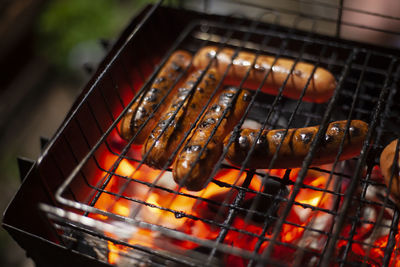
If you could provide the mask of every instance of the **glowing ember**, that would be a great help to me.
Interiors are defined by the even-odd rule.
[[[119,259],[119,252],[120,254],[122,250],[123,252],[127,248],[121,245],[117,245],[109,241],[108,242],[108,249],[109,251],[108,256],[108,260],[110,264],[117,264]]]
[[[199,192],[191,192],[184,189],[180,190],[182,195],[178,195],[155,190],[144,200],[148,205],[141,208],[140,219],[147,222],[178,230],[197,237],[207,239],[213,239],[217,237],[220,229],[210,225],[201,221],[189,219],[190,216],[214,219],[216,215],[220,214],[222,210],[217,210],[215,214],[210,214],[206,215],[203,211],[208,209],[203,206],[201,201],[184,195],[185,194],[208,199],[212,199],[220,203],[224,201],[228,204],[232,202],[236,195],[230,187],[221,187],[214,183],[210,183],[205,189]],[[234,231],[229,231],[224,241],[224,243],[243,249],[251,251],[255,249],[256,245],[259,241],[258,236],[263,232],[262,227],[246,221],[237,216],[232,225],[233,229],[240,229],[245,232],[252,233],[252,235],[245,234]],[[302,236],[306,222],[299,217],[295,211],[288,216],[288,221],[292,221],[296,225],[288,224],[284,225],[280,240],[286,243],[293,243]],[[328,197],[323,197],[322,191],[316,191],[312,189],[304,189],[296,198],[297,202],[314,206],[320,205],[324,206],[328,201]],[[147,177],[151,176],[156,177],[160,172],[149,169],[135,170],[133,166],[125,161],[123,167],[120,167],[116,170],[123,175],[129,173],[133,174],[132,178]],[[228,184],[242,184],[245,178],[245,172],[240,176],[238,170],[226,170],[218,174],[215,178]],[[129,216],[130,212],[128,203],[123,203],[123,199],[119,199],[113,206],[113,212],[122,216]],[[324,188],[326,177],[317,175],[317,172],[307,178],[307,182],[313,187]],[[195,249],[199,245],[192,242],[176,240],[174,242],[183,248],[188,249]],[[118,260],[117,253],[119,246],[112,246],[110,249],[109,262],[115,264]],[[249,188],[255,191],[262,191],[261,179],[255,178]],[[112,197],[103,194],[99,200],[97,206],[100,207],[110,201]],[[259,253],[266,247],[267,243],[263,241],[259,246]],[[133,244],[139,242],[134,237],[128,241]],[[227,257],[226,259],[229,263],[236,257]],[[303,207],[296,205],[296,209],[303,210],[307,210]],[[273,175],[285,173],[281,171],[276,171]],[[149,231],[148,235],[149,241],[153,240]],[[150,171],[150,175],[147,174],[146,171]],[[264,237],[269,238],[268,233]],[[297,173],[296,169],[293,173]],[[295,175],[291,178],[295,179]]]
[[[192,192],[178,186],[174,183],[170,172],[163,172],[123,159],[118,166],[95,205],[96,208],[128,218],[134,216],[139,220],[169,228],[201,239],[216,240],[221,230],[214,222],[222,223],[226,218],[229,208],[238,194],[238,190],[230,187],[223,187],[211,182],[204,190],[197,192]],[[326,240],[312,232],[306,236],[305,227],[311,224],[314,229],[326,230],[332,223],[332,216],[318,210],[313,212],[312,206],[321,209],[331,209],[333,204],[333,198],[331,194],[322,192],[331,189],[331,185],[327,185],[328,175],[315,171],[309,171],[304,181],[306,187],[301,189],[295,199],[295,203],[290,212],[279,236],[280,242],[314,249],[324,247],[320,244]],[[227,245],[249,251],[256,249],[259,254],[267,247],[271,232],[263,230],[263,224],[267,217],[250,216],[239,210],[223,242]],[[149,230],[137,229],[132,237],[126,241],[130,244],[155,248],[159,247],[158,240],[161,234]],[[240,187],[245,180],[246,174],[233,169],[223,169],[216,175],[215,179],[227,184],[235,184]],[[250,191],[244,194],[244,203],[251,203],[258,194],[253,192],[264,192],[266,188],[262,188],[262,179],[256,175],[248,187]],[[110,264],[118,264],[121,253],[128,252],[126,247],[108,242],[109,253],[108,258]],[[168,242],[183,249],[192,250],[199,248],[199,244],[185,240],[178,240],[162,237],[163,243]],[[226,265],[233,266],[247,265],[247,260],[227,254],[224,259]],[[107,154],[101,162],[103,170],[109,170],[119,158],[115,155]],[[276,253],[293,253],[292,249],[279,245],[274,251],[273,257],[280,258]],[[283,177],[286,170],[269,170],[270,174],[276,177]],[[289,180],[296,181],[299,169],[292,169]],[[108,217],[91,213],[90,216],[99,220],[110,221]],[[267,201],[272,203],[270,199],[265,197],[259,197],[261,207],[265,206]],[[104,172],[99,174],[98,180],[104,179],[110,173]],[[130,154],[139,155],[140,147],[136,147]],[[260,210],[257,205],[256,210],[262,215],[267,212],[265,208]],[[319,243],[308,242],[309,238],[317,239]],[[370,252],[381,255],[381,249]],[[105,233],[111,237],[118,238],[109,233]],[[260,241],[262,233],[265,239]],[[280,216],[274,213],[270,216]],[[273,226],[273,219],[269,224]],[[288,186],[288,191],[293,188]],[[117,199],[116,195],[122,196]],[[161,188],[154,187],[155,184]]]

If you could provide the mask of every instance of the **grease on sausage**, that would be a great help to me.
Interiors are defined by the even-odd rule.
[[[249,76],[242,87],[253,89],[258,89],[265,76],[272,68],[262,89],[263,92],[274,95],[278,95],[278,89],[282,86],[288,75],[290,76],[283,91],[284,96],[295,99],[299,98],[310,76],[312,76],[305,93],[303,100],[311,102],[322,103],[328,101],[331,97],[336,87],[336,81],[333,75],[327,70],[321,67],[317,67],[313,75],[312,72],[315,66],[312,64],[304,62],[298,62],[291,74],[290,71],[295,61],[287,58],[279,58],[272,67],[275,58],[274,56],[260,55],[257,59],[255,65],[250,71]],[[218,52],[218,48],[214,46],[207,46],[198,51],[193,60],[193,65],[198,68],[204,68],[215,55],[217,57],[212,66],[216,67],[218,72],[222,75],[232,61],[235,50],[230,48],[224,48]],[[237,57],[233,59],[233,63],[229,70],[227,78],[229,82],[240,83],[249,68],[252,64],[256,55],[253,53],[243,51],[238,53]]]
[[[223,90],[221,94],[214,100],[197,126],[193,131],[189,140],[186,144],[180,151],[173,165],[173,177],[178,184],[182,183],[188,190],[197,191],[202,190],[206,185],[206,183],[223,151],[223,141],[225,137],[236,125],[243,115],[249,103],[252,94],[246,90],[240,90],[234,87],[230,87]],[[206,148],[200,156],[199,160],[195,162],[200,152],[204,147],[211,134],[220,120],[222,121],[212,137]],[[225,117],[223,117],[223,112],[228,109]]]
[[[252,168],[259,169],[268,168],[271,160],[275,153],[280,143],[283,142],[279,151],[277,159],[274,163],[273,168],[290,168],[301,167],[303,160],[308,153],[312,142],[318,132],[319,126],[299,128],[289,129],[285,138],[283,139],[285,129],[269,130],[264,130],[257,141],[252,155],[247,165],[248,168]],[[345,128],[347,121],[337,121],[329,124],[324,138],[313,158],[312,165],[319,165],[333,163],[339,150],[340,142],[344,136]],[[357,156],[360,152],[369,126],[365,122],[358,120],[352,120],[350,126],[347,136],[345,137],[343,149],[341,154],[339,160],[345,160]],[[241,165],[256,140],[259,130],[243,129],[228,149],[227,159],[235,165]],[[229,136],[225,140],[226,144],[229,140]]]
[[[173,85],[178,77],[182,74],[189,65],[192,58],[191,54],[183,50],[175,51],[168,60],[157,76],[149,89],[145,91],[143,96],[137,98],[137,99],[132,105],[125,116],[121,119],[120,128],[120,134],[123,139],[130,140],[135,135],[152,113],[154,116],[144,127],[136,137],[134,141],[135,144],[142,144],[148,136],[150,132],[154,127],[156,123],[161,116],[168,105],[160,106],[156,112],[155,107],[157,106]],[[175,93],[171,92],[165,99],[164,103],[169,103]]]
[[[198,70],[191,74],[182,87],[179,88],[177,93],[172,100],[171,104],[159,121],[146,140],[143,147],[142,151],[143,157],[146,153],[150,154],[143,160],[146,164],[155,168],[162,169],[171,157],[172,154],[182,140],[185,134],[190,128],[192,124],[200,113],[202,108],[216,87],[220,78],[215,69],[211,68],[204,75],[198,86],[195,86],[204,71]]]

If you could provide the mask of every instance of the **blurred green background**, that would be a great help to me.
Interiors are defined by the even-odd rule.
[[[156,1],[134,0],[0,0],[0,72],[0,141],[0,167],[2,171],[0,178],[0,208],[3,212],[20,185],[20,181],[16,157],[21,156],[36,160],[40,154],[40,137],[50,138],[63,120],[74,100],[90,77],[83,67],[86,63],[94,69],[107,52],[101,44],[100,40],[114,41],[136,13],[147,4]],[[5,230],[0,228],[0,266],[35,266],[25,255],[25,252],[14,242]]]
[[[92,41],[96,41],[100,38],[114,38],[116,35],[132,16],[135,10],[142,6],[147,1],[141,0],[132,1],[124,0],[115,1],[111,0],[101,0],[91,1],[73,0],[65,1],[60,0],[56,1],[50,1],[45,7],[37,22],[36,29],[38,39],[36,45],[36,49],[60,70],[66,70],[68,67],[68,57],[73,49],[79,44]]]

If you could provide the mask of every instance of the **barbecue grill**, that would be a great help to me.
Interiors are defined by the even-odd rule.
[[[399,37],[397,32],[343,19],[350,12],[398,22],[399,18],[346,7],[341,0],[338,5],[322,2],[301,0],[288,2],[310,8],[307,13],[254,1],[197,1],[174,4],[161,1],[142,10],[121,35],[90,80],[63,123],[42,154],[28,172],[20,189],[5,213],[3,226],[38,265],[65,266],[89,264],[96,266],[118,265],[181,266],[225,266],[397,266],[400,259],[400,242],[398,234],[399,214],[379,171],[379,154],[387,144],[400,136],[398,99],[399,51],[389,42],[386,47],[344,39],[346,29],[369,31],[393,40]],[[141,147],[133,144],[135,136],[128,142],[120,138],[118,125],[130,106],[147,89],[173,52],[180,49],[194,53],[208,45],[233,48],[236,52],[244,51],[290,58],[296,62],[305,61],[333,72],[338,83],[333,96],[327,103],[319,104],[284,98],[281,87],[277,96],[266,95],[258,88],[253,95],[248,108],[233,133],[249,123],[255,124],[262,129],[285,129],[321,125],[301,168],[280,170],[247,169],[250,154],[239,168],[224,161],[227,145],[213,170],[209,185],[201,192],[192,192],[173,182],[169,165],[158,171],[145,165],[140,154]],[[330,121],[359,119],[369,123],[368,133],[359,156],[350,160],[319,166],[312,166],[312,162]],[[206,109],[206,105],[192,125],[191,131]],[[242,87],[244,80],[235,86]]]

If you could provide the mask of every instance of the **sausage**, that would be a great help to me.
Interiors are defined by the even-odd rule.
[[[252,94],[246,90],[240,90],[235,87],[229,87],[223,91],[212,103],[201,120],[193,131],[189,140],[186,144],[180,151],[173,165],[173,175],[174,179],[178,184],[182,183],[188,190],[197,191],[202,190],[206,185],[206,183],[223,151],[223,141],[227,134],[232,131],[243,115],[249,103]],[[222,118],[222,121],[212,137],[206,148],[201,155],[199,160],[195,162],[198,156],[217,124]],[[227,108],[228,110],[225,117],[222,115]]]
[[[400,166],[400,154],[398,157],[397,163],[394,161],[396,149],[397,144],[398,140],[394,140],[388,145],[385,148],[382,152],[380,158],[380,168],[382,173],[384,177],[385,184],[389,187],[390,186],[390,192],[393,197],[396,201],[396,205],[400,206],[400,185],[399,181],[400,171],[399,172]],[[392,178],[391,185],[390,185],[390,181],[392,174],[392,168],[394,168],[394,173]]]
[[[280,149],[276,160],[273,167],[279,169],[301,167],[303,161],[309,151],[312,142],[318,132],[319,126],[299,128],[289,129]],[[250,159],[246,167],[257,169],[268,168],[271,160],[283,138],[285,132],[284,128],[275,130],[264,130],[258,139]],[[347,121],[337,121],[329,124],[326,132],[325,137],[314,155],[312,165],[320,165],[334,162],[339,149],[340,144],[344,134]],[[235,139],[228,149],[226,157],[233,165],[241,165],[257,138],[259,130],[247,129],[242,129],[240,133]],[[352,120],[349,129],[347,136],[345,138],[342,153],[339,160],[345,160],[356,156],[359,154],[368,129],[367,123],[359,120]],[[229,141],[229,136],[224,140],[226,145]]]
[[[148,156],[143,161],[148,165],[155,168],[162,169],[174,151],[182,140],[185,134],[189,129],[201,111],[201,107],[205,104],[216,87],[220,78],[215,69],[210,68],[204,76],[197,87],[195,86],[204,71],[198,70],[191,74],[182,87],[179,88],[178,92],[173,98],[171,104],[159,121],[146,140],[142,149],[143,156],[149,152]]]
[[[159,73],[152,84],[147,91],[144,92],[144,96],[138,98],[132,105],[126,114],[121,120],[120,127],[120,134],[123,139],[130,140],[137,132],[141,126],[142,126],[152,113],[154,113],[154,117],[150,120],[148,122],[136,137],[134,141],[135,144],[142,144],[148,136],[165,109],[165,105],[159,107],[157,111],[154,111],[156,107],[167,93],[176,81],[176,80],[185,70],[189,66],[192,59],[192,55],[184,50],[179,50],[173,53]],[[165,103],[169,103],[173,95],[173,91],[164,99]]]
[[[290,76],[283,91],[284,96],[295,99],[299,98],[314,68],[313,64],[302,62],[298,62],[290,75],[290,71],[295,61],[287,58],[279,58],[273,66],[261,90],[265,93],[276,95],[278,94],[278,89],[282,86],[288,75]],[[327,102],[331,97],[336,87],[336,81],[333,75],[327,70],[321,67],[317,67],[303,97],[304,101],[319,103]],[[230,62],[231,64],[235,50],[230,48],[224,48],[218,52],[218,48],[214,46],[207,46],[199,50],[194,57],[193,61],[193,65],[198,68],[204,68],[209,63],[210,59],[216,55],[213,65],[222,76]],[[257,59],[255,64],[243,86],[252,89],[257,89],[270,69],[276,56],[260,55]],[[239,83],[244,77],[248,69],[252,64],[256,55],[253,53],[241,51],[238,54],[229,70],[227,75],[228,83]]]

